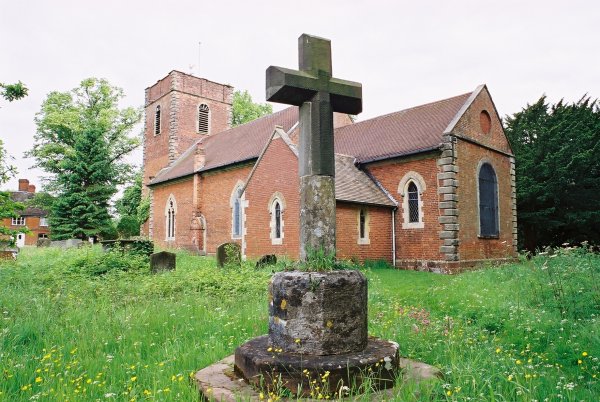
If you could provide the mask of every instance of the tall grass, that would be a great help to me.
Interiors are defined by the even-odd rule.
[[[236,346],[267,331],[267,286],[271,269],[255,270],[251,264],[218,269],[214,260],[177,253],[177,271],[151,275],[145,260],[103,254],[97,248],[65,251],[26,249],[16,262],[0,262],[0,400],[197,400],[198,394],[189,381],[190,374],[232,353]],[[406,384],[398,393],[396,400],[597,400],[600,390],[598,383],[600,348],[598,329],[600,257],[579,248],[537,257],[530,261],[453,276],[385,269],[379,264],[368,269],[370,334],[399,342],[402,355],[440,366],[446,378],[425,384]]]

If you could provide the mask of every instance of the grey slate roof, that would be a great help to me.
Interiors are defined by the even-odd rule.
[[[398,204],[364,172],[356,167],[355,162],[355,158],[351,156],[335,154],[335,170],[336,174],[335,187],[335,193],[337,201],[341,201],[384,206],[394,207]]]

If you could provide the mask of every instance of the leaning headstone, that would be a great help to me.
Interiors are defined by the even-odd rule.
[[[239,244],[235,243],[224,243],[219,245],[217,249],[217,266],[222,267],[228,265],[240,265],[241,261],[241,249]]]
[[[150,267],[152,273],[156,273],[166,271],[171,271],[176,269],[176,254],[165,251],[155,253],[150,256]]]
[[[273,254],[263,255],[256,263],[256,268],[261,268],[265,266],[271,265],[275,265],[277,262],[277,257]]]

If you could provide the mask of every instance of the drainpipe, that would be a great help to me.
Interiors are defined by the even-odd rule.
[[[395,214],[396,208],[392,209],[392,258],[393,266],[395,269],[396,265],[396,246],[395,225]]]

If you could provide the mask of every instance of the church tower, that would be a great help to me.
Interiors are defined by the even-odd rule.
[[[230,128],[231,120],[233,93],[233,87],[217,83],[174,70],[155,84],[145,90],[145,123],[143,143],[143,193],[147,194],[147,185],[158,172],[172,163],[195,142],[202,137],[217,133]]]

